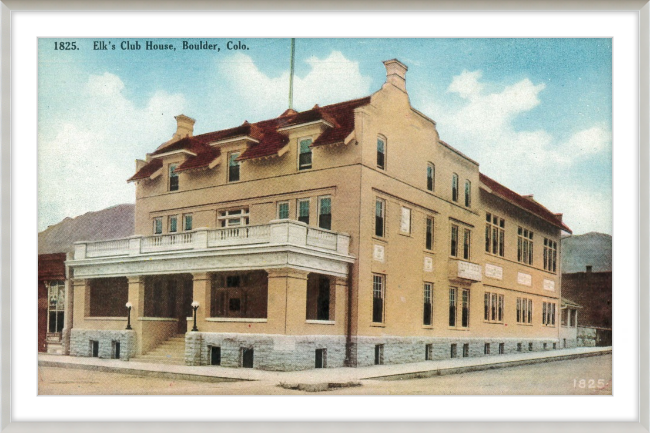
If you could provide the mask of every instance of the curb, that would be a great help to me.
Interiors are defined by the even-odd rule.
[[[368,377],[363,378],[362,380],[381,380],[385,381],[414,379],[425,378],[470,372],[482,371],[527,365],[560,361],[612,354],[612,349],[599,352],[595,352],[579,354],[574,354],[545,358],[537,358],[478,365],[471,365],[460,367],[452,367],[421,371],[388,375]]]
[[[98,371],[117,373],[132,375],[142,377],[152,377],[176,380],[181,380],[207,382],[213,383],[226,382],[253,381],[252,379],[220,377],[195,374],[167,372],[163,371],[147,370],[106,366],[83,364],[75,364],[63,362],[39,360],[38,366]]]

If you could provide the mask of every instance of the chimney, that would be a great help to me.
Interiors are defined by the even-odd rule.
[[[563,213],[556,213],[554,214],[561,223],[563,218]]]
[[[173,137],[174,139],[179,140],[186,137],[191,137],[193,134],[193,127],[195,123],[195,119],[193,119],[183,114],[179,114],[181,115],[175,116],[177,123],[177,128],[176,132]]]
[[[586,268],[586,273],[592,273],[592,267],[593,269],[592,265],[587,265]]]
[[[392,84],[402,91],[406,93],[405,75],[408,69],[407,66],[402,63],[396,59],[392,59],[383,62],[386,68],[387,75],[386,82]]]

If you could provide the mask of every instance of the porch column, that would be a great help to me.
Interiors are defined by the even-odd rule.
[[[73,298],[74,294],[73,285],[70,278],[71,276],[71,269],[66,264],[65,269],[65,274],[66,278],[64,282],[65,286],[64,326],[62,332],[63,355],[70,355],[70,335],[73,324],[73,315],[74,302]],[[66,260],[72,260],[75,256],[71,253],[67,253]]]
[[[347,323],[347,279],[338,277],[330,277],[331,281],[331,294],[333,291],[334,299],[334,319],[336,323],[346,325]]]
[[[210,273],[192,273],[193,281],[193,301],[199,302],[199,307],[196,314],[197,316],[197,326],[200,332],[202,329],[202,324],[204,324],[207,317],[210,317],[211,302],[211,282]],[[188,332],[192,329],[192,324],[188,324]]]
[[[307,302],[307,290],[308,272],[291,269],[286,271],[286,329],[285,334],[290,335],[301,334],[305,327]]]
[[[89,280],[83,279],[74,279],[69,281],[67,285],[72,287],[72,296],[69,297],[73,298],[72,315],[72,323],[71,327],[84,328],[84,320],[86,316],[89,316],[90,312],[90,307],[89,302],[90,298],[89,293]]]
[[[136,355],[142,355],[142,330],[143,322],[137,319],[144,316],[145,289],[144,278],[143,276],[131,276],[127,278],[128,280],[128,302],[132,303],[131,316],[131,325],[136,335]]]

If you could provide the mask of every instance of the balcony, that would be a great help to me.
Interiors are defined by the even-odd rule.
[[[322,267],[332,270],[335,275],[348,273],[344,267],[355,259],[349,255],[350,235],[308,226],[301,222],[289,220],[275,220],[265,225],[212,229],[203,228],[188,232],[151,236],[136,236],[116,240],[75,243],[74,259],[67,263],[73,268],[76,277],[95,277],[119,275],[169,273],[231,269],[247,270],[286,266],[318,270]]]

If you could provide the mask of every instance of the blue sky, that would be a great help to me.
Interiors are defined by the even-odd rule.
[[[297,39],[294,103],[298,110],[368,95],[378,90],[386,79],[382,61],[396,57],[408,66],[407,86],[412,106],[435,120],[442,139],[480,163],[480,171],[522,194],[529,194],[554,212],[561,212],[575,234],[597,231],[611,234],[612,152],[612,48],[611,39]],[[248,50],[227,50],[227,39],[208,39],[220,47],[220,51],[182,51],[180,39],[158,39],[153,42],[176,45],[176,51],[145,51],[145,39],[130,39],[140,43],[142,50],[120,50],[121,39],[103,39],[117,48],[95,52],[92,39],[77,39],[78,51],[54,50],[54,40],[39,39],[39,231],[66,218],[134,200],[134,187],[125,181],[134,173],[135,161],[171,137],[176,128],[173,116],[182,113],[196,119],[195,133],[208,132],[277,116],[287,108],[290,39],[234,39],[245,44]]]

